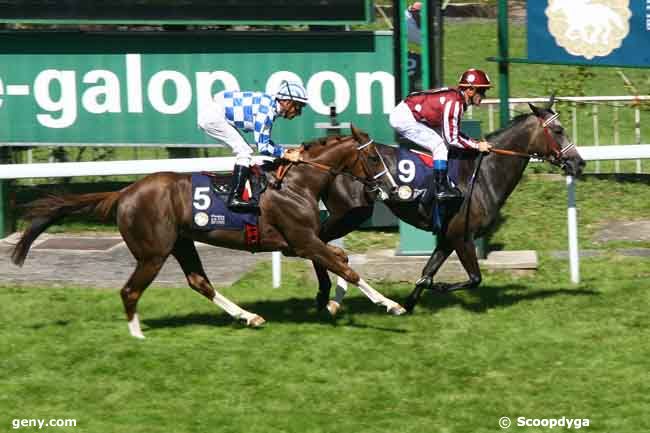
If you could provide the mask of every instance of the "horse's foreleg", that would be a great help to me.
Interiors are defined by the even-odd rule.
[[[143,339],[145,338],[141,330],[140,323],[136,310],[138,301],[144,291],[152,282],[165,262],[166,257],[155,257],[138,261],[135,269],[127,282],[121,290],[121,296],[127,317],[129,332],[133,337]]]
[[[467,289],[473,289],[479,286],[482,280],[481,272],[476,253],[476,247],[474,244],[473,240],[464,241],[459,240],[455,247],[458,257],[467,273],[469,277],[468,281],[447,285],[439,285],[438,290],[445,292],[449,292]]]
[[[314,237],[306,241],[303,240],[300,245],[296,247],[296,251],[299,256],[309,259],[320,264],[330,271],[340,276],[350,283],[357,285],[362,292],[374,303],[385,307],[389,313],[397,315],[407,312],[402,306],[383,295],[374,289],[366,282],[353,270],[347,265],[347,255],[338,253],[331,247]],[[338,251],[343,251],[337,248]]]
[[[407,297],[405,304],[406,309],[410,312],[412,312],[419,300],[424,290],[432,287],[433,283],[433,278],[439,269],[452,252],[452,248],[447,244],[444,238],[440,237],[437,246],[422,271],[421,278],[417,281],[413,290]]]
[[[201,294],[220,307],[232,317],[239,320],[245,321],[248,326],[253,327],[258,327],[264,324],[265,320],[260,316],[243,309],[214,289],[207,276],[202,265],[200,258],[192,240],[189,239],[179,238],[176,242],[172,251],[172,255],[176,258],[182,269],[191,288]]]
[[[323,242],[329,242],[335,239],[342,238],[360,225],[372,215],[373,210],[373,206],[363,206],[361,207],[355,207],[342,214],[342,211],[334,211],[322,224],[319,237]],[[317,263],[313,262],[314,269],[318,278],[319,288],[316,299],[319,310],[327,308],[331,315],[335,315],[347,291],[347,283],[342,277],[338,277],[334,301],[330,301],[331,281],[326,269]]]

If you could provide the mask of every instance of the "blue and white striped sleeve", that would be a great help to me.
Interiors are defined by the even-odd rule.
[[[281,157],[284,152],[283,148],[279,145],[274,144],[271,139],[271,134],[273,123],[273,119],[270,113],[270,107],[262,105],[255,118],[254,123],[254,138],[257,144],[258,149],[261,154],[277,157]]]

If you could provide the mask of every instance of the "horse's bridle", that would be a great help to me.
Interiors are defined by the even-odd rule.
[[[388,198],[388,194],[383,190],[379,184],[379,179],[386,175],[395,189],[397,185],[391,174],[384,159],[375,146],[370,146],[375,142],[372,138],[368,142],[357,146],[357,157],[353,164],[354,165],[360,162],[366,178],[357,176],[347,171],[336,169],[327,165],[311,161],[300,160],[300,163],[303,163],[326,172],[334,177],[339,175],[343,175],[361,183],[365,186],[367,192],[373,192],[378,191],[382,200]],[[372,174],[365,160],[361,159],[362,151],[367,148],[373,148],[379,158],[383,166],[383,170],[376,174]]]
[[[564,156],[569,150],[575,147],[574,142],[563,148],[558,143],[549,129],[550,125],[559,117],[559,113],[554,113],[546,118],[540,116],[536,116],[540,125],[542,128],[547,143],[553,155],[551,158],[537,153],[532,154],[501,149],[492,148],[489,152],[497,154],[512,156],[518,156],[528,158],[534,158],[545,161],[557,166],[564,167],[565,163]]]
[[[384,176],[387,176],[393,189],[397,189],[397,185],[383,157],[376,146],[372,146],[373,149],[381,162],[383,170],[373,176],[370,173],[370,171],[365,162],[366,161],[361,160],[361,164],[368,179],[372,176],[372,183],[364,183],[367,192],[371,193],[379,191],[380,200],[386,200],[390,195],[382,189],[379,183],[379,179]],[[370,148],[374,141],[371,138],[370,141],[357,147],[357,150],[360,151],[367,147]]]

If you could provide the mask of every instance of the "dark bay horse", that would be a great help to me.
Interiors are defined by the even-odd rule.
[[[19,266],[23,264],[34,240],[50,226],[70,214],[92,215],[104,218],[115,217],[120,233],[137,262],[136,268],[121,290],[121,294],[131,336],[144,339],[136,310],[137,303],[144,291],[154,279],[170,254],[176,258],[184,272],[190,287],[217,304],[234,318],[245,321],[248,326],[257,327],[265,322],[259,315],[244,310],[215,290],[209,281],[194,245],[194,241],[235,249],[254,251],[281,251],[286,255],[303,257],[355,284],[376,304],[384,306],[390,314],[400,315],[405,312],[403,307],[374,290],[347,264],[347,257],[343,250],[327,245],[318,238],[320,223],[318,201],[321,194],[339,173],[367,184],[376,182],[372,179],[384,166],[368,158],[376,152],[375,146],[365,133],[353,127],[351,136],[324,138],[305,145],[302,154],[303,162],[292,166],[286,173],[278,189],[269,188],[262,196],[260,204],[261,213],[258,224],[260,241],[256,246],[247,246],[244,232],[223,230],[199,231],[192,228],[192,188],[190,175],[166,172],[149,175],[119,191],[89,194],[45,197],[28,205],[27,214],[30,223],[12,252],[12,261]],[[266,173],[270,184],[275,175]]]
[[[494,144],[494,151],[484,157],[477,175],[477,180],[469,202],[468,185],[477,161],[472,158],[460,162],[459,186],[466,197],[458,212],[452,217],[442,233],[438,234],[437,245],[422,272],[421,276],[405,303],[407,310],[412,311],[424,289],[434,289],[441,292],[475,288],[480,285],[482,279],[473,239],[484,236],[496,220],[499,211],[520,180],[531,157],[537,157],[562,167],[567,175],[580,175],[585,163],[567,137],[556,113],[552,110],[553,99],[543,108],[529,104],[533,113],[518,115],[508,126],[487,136],[487,140]],[[324,243],[339,238],[357,228],[371,215],[376,194],[368,191],[364,186],[345,177],[339,177],[331,185],[323,199],[330,212],[329,218],[323,223],[320,236]],[[385,203],[398,218],[422,230],[432,231],[432,219],[419,213],[414,202],[399,201],[393,193]],[[326,307],[333,315],[339,307],[345,292],[345,287],[337,286],[335,300],[330,300],[331,281],[325,269],[317,263],[313,264],[320,283],[316,302],[321,309]],[[433,281],[435,274],[454,250],[470,278],[466,281],[452,284]],[[378,155],[385,163],[394,177],[397,172],[397,147],[377,144]]]

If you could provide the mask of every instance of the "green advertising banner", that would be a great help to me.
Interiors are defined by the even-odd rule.
[[[391,35],[366,32],[292,32],[280,33],[250,32],[161,32],[140,33],[28,32],[0,32],[0,143],[32,142],[59,143],[158,143],[199,144],[212,142],[196,126],[197,116],[215,92],[225,89],[260,90],[273,93],[282,80],[301,81],[308,90],[311,105],[300,118],[290,121],[282,118],[275,123],[273,134],[274,141],[287,144],[298,143],[325,134],[314,128],[314,123],[327,121],[331,103],[336,105],[340,121],[353,122],[380,141],[393,142],[393,133],[387,121],[387,114],[394,105],[394,85]]]

